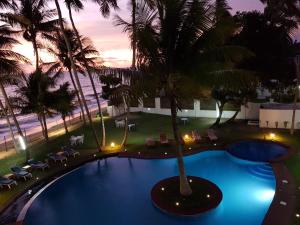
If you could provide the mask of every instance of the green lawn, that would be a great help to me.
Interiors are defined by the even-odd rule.
[[[224,126],[216,130],[219,137],[223,144],[231,143],[237,140],[241,139],[258,138],[262,139],[271,132],[276,133],[276,140],[291,146],[297,151],[297,154],[287,161],[286,164],[300,186],[300,157],[299,153],[300,145],[299,131],[293,136],[289,136],[289,131],[283,130],[260,129],[256,127],[248,126],[242,121],[233,125]],[[159,140],[159,133],[166,133],[169,138],[173,138],[172,133],[170,117],[148,114],[136,113],[131,115],[131,121],[134,121],[137,125],[136,131],[130,132],[129,135],[127,151],[156,151],[159,153],[162,151],[173,151],[174,147],[147,149],[145,146],[145,138],[152,137]],[[106,154],[97,152],[89,127],[83,125],[72,131],[70,135],[76,135],[85,134],[85,143],[77,148],[81,154],[80,158],[70,160],[67,166],[75,166],[93,157],[93,154]],[[50,139],[49,143],[41,142],[30,147],[30,151],[33,158],[40,160],[45,159],[47,153],[59,151],[61,146],[68,144],[68,137],[63,135]],[[215,121],[213,119],[197,118],[192,118],[187,125],[179,124],[180,133],[184,134],[194,129],[198,130],[204,134],[205,130]],[[16,165],[23,165],[25,158],[24,153],[19,153],[0,160],[0,175],[8,173],[11,166]],[[8,191],[0,191],[0,208],[23,190],[36,181],[36,178],[28,182],[19,182],[18,187]],[[123,129],[114,127],[114,119],[106,119],[107,137],[107,144],[114,142],[117,144],[122,140]],[[35,177],[43,178],[54,174],[63,169],[64,165],[52,165],[49,171],[34,173]],[[95,126],[100,136],[101,128],[99,119],[95,119]],[[211,145],[207,142],[204,142],[203,145]]]

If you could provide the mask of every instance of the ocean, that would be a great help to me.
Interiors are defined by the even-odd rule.
[[[24,133],[28,135],[33,133],[40,132],[41,130],[40,124],[37,118],[36,114],[27,114],[25,115],[17,114],[17,119],[19,122],[20,126]],[[79,78],[82,88],[90,110],[97,110],[97,105],[89,78],[84,76],[80,73]],[[7,141],[11,140],[10,129],[4,116],[0,120],[0,143],[2,143],[6,140]],[[50,128],[61,123],[62,123],[61,116],[57,114],[51,117],[47,117],[47,124],[48,128]],[[73,86],[70,80],[69,74],[65,72],[60,80],[59,79],[58,85],[67,82],[71,83],[69,88],[73,90]],[[16,87],[11,86],[6,88],[7,93],[9,97],[16,96]],[[101,85],[98,79],[94,78],[97,93],[101,93],[102,90]],[[79,107],[74,110],[74,117],[80,116],[80,109]],[[15,128],[12,118],[10,119],[14,133],[17,134],[16,126]],[[101,99],[101,105],[105,107],[107,105],[105,100]],[[0,98],[4,104],[5,103],[2,95],[0,95]],[[75,98],[75,99],[77,103],[77,98]]]

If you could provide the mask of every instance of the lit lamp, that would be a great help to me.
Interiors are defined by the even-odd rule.
[[[115,143],[113,142],[109,145],[113,148],[115,147]]]
[[[18,140],[21,148],[22,150],[26,150],[26,144],[25,140],[23,136],[18,136]]]
[[[273,141],[276,137],[277,136],[273,133],[270,133],[270,136]]]
[[[189,135],[187,133],[184,137],[185,139],[189,139]]]

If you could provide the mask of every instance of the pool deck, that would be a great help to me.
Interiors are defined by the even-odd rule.
[[[274,173],[276,178],[276,190],[274,198],[270,207],[263,221],[263,225],[289,225],[294,224],[295,213],[295,209],[299,203],[299,196],[296,195],[297,191],[297,187],[294,178],[290,174],[286,166],[282,163],[271,163],[273,168]],[[286,180],[289,183],[285,183]],[[286,203],[286,205],[282,204]]]
[[[296,152],[285,144],[277,143],[284,146],[288,149],[288,154],[285,156],[277,159],[270,162],[272,166],[276,180],[276,190],[274,198],[268,211],[263,221],[262,225],[294,225],[295,211],[297,205],[300,201],[297,195],[297,186],[295,181],[284,164],[283,161],[292,156]],[[176,157],[176,154],[163,154],[161,155],[153,154],[135,153],[127,152],[119,152],[118,157],[134,158],[141,159],[161,159],[172,158]],[[228,146],[217,145],[219,146],[213,146],[197,149],[192,149],[184,152],[184,156],[195,154],[206,151],[211,151],[223,149],[225,152]],[[22,221],[8,224],[6,225],[23,225]],[[116,155],[115,153],[110,157],[115,157]]]

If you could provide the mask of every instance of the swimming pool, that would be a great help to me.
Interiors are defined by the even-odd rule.
[[[185,218],[167,215],[161,212],[153,206],[150,196],[151,188],[162,178],[178,175],[176,159],[150,160],[119,158],[110,158],[89,163],[70,173],[58,180],[42,192],[34,201],[27,212],[24,223],[26,225],[141,225],[180,225],[184,224],[191,225],[260,225],[274,197],[275,180],[271,165],[264,163],[250,162],[238,159],[223,151],[210,151],[191,156],[185,157],[185,162],[187,174],[202,177],[216,183],[223,193],[223,199],[220,205],[214,210],[200,216],[192,218]]]
[[[288,152],[287,148],[281,145],[274,142],[266,141],[248,140],[250,141],[241,141],[233,144],[229,146],[228,151],[233,155],[239,158],[248,160],[253,161],[264,162],[268,162],[272,160],[277,159],[287,154]]]

